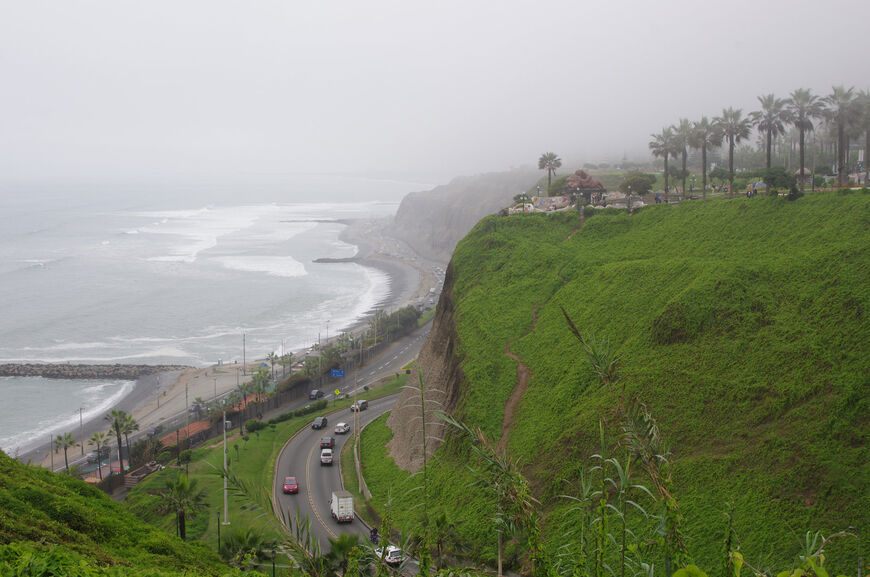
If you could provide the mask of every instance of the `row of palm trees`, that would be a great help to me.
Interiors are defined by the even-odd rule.
[[[130,455],[130,448],[129,435],[139,430],[139,424],[132,416],[124,411],[115,409],[105,416],[105,419],[116,433],[121,476],[125,475],[122,448],[122,435],[126,441],[126,445],[128,460]],[[99,475],[102,480],[102,456],[104,448],[108,446],[111,436],[109,432],[95,432],[87,441],[89,445],[96,448]],[[54,440],[55,449],[62,449],[64,453],[65,471],[70,472],[68,457],[68,449],[80,446],[71,433],[58,434]]]
[[[836,127],[837,149],[838,183],[844,185],[848,174],[848,156],[849,138],[865,133],[865,152],[870,148],[870,91],[855,92],[854,87],[835,86],[829,95],[821,97],[804,88],[793,91],[788,98],[779,98],[772,94],[757,96],[761,109],[744,116],[742,109],[730,107],[723,110],[721,115],[710,120],[706,115],[696,122],[681,118],[678,124],[663,128],[660,133],[653,134],[649,146],[651,153],[664,161],[665,192],[669,191],[669,158],[682,157],[682,187],[684,191],[688,148],[702,150],[702,183],[705,194],[707,186],[707,150],[727,144],[729,180],[733,187],[734,173],[734,151],[737,144],[748,138],[755,127],[763,137],[766,155],[766,167],[771,168],[773,143],[777,136],[784,135],[787,126],[793,125],[799,133],[799,158],[801,183],[805,174],[805,138],[807,133],[815,130],[815,122],[822,120]]]

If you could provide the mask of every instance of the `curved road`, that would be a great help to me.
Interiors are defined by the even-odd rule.
[[[350,523],[337,523],[330,515],[329,501],[332,491],[342,489],[339,461],[342,448],[353,437],[353,430],[345,435],[335,435],[334,424],[344,421],[353,427],[353,412],[346,408],[328,415],[329,425],[324,429],[314,430],[309,427],[296,434],[280,454],[276,462],[276,473],[273,485],[273,495],[277,506],[295,526],[297,508],[300,520],[308,516],[312,536],[317,538],[323,551],[329,551],[328,537],[335,539],[341,533],[357,533],[367,538],[370,530],[357,519]],[[358,425],[362,426],[391,409],[395,403],[397,394],[371,401],[368,409],[359,413]],[[332,466],[320,465],[320,439],[324,436],[332,436],[336,439],[335,462]],[[299,494],[283,494],[282,484],[284,476],[295,476],[299,484]]]
[[[341,451],[347,441],[353,436],[354,413],[347,408],[328,415],[328,427],[316,431],[309,427],[300,431],[283,448],[276,461],[275,476],[273,483],[273,500],[275,508],[281,511],[284,517],[295,524],[297,508],[300,520],[308,516],[312,536],[317,538],[323,551],[329,550],[328,537],[335,539],[340,533],[359,533],[366,539],[370,530],[357,519],[350,523],[339,524],[332,519],[329,508],[329,501],[332,491],[342,489],[339,464]],[[369,386],[385,376],[397,373],[417,356],[431,326],[431,321],[407,337],[389,345],[366,367],[357,374],[348,373],[346,386],[340,388],[343,394],[352,394],[356,382],[358,399],[366,399],[363,386]],[[368,409],[360,412],[357,425],[361,427],[394,407],[398,394],[376,400],[370,400]],[[324,436],[331,436],[336,438],[335,463],[331,466],[320,466],[320,439]],[[283,479],[287,476],[296,476],[300,486],[298,494],[284,495],[282,488]],[[334,428],[338,422],[347,422],[352,428],[347,435],[335,435]]]

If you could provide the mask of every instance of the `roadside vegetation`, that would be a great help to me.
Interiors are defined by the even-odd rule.
[[[136,575],[159,577],[173,577],[185,575],[236,575],[235,571],[223,564],[215,552],[201,543],[185,543],[164,531],[139,520],[122,505],[111,500],[107,495],[77,479],[36,467],[23,465],[0,452],[0,501],[3,505],[3,512],[0,516],[0,575],[67,575],[73,577]]]
[[[230,527],[222,526],[221,541],[238,540],[240,533],[253,533],[260,544],[280,543],[287,539],[279,522],[269,510],[252,506],[252,500],[259,504],[268,503],[273,481],[275,463],[278,453],[288,439],[301,429],[309,426],[313,418],[350,407],[353,398],[345,398],[332,402],[319,401],[316,411],[284,420],[280,417],[253,427],[254,431],[240,437],[235,430],[227,439],[227,464],[236,481],[245,486],[247,495],[240,495],[237,489],[230,490],[229,503]],[[205,493],[206,509],[187,521],[187,536],[189,540],[198,540],[214,551],[218,549],[218,512],[223,513],[223,483],[221,475],[223,468],[222,439],[217,438],[203,447],[192,451],[190,461],[186,467],[191,482],[196,482]],[[176,518],[174,512],[163,507],[165,487],[186,468],[172,467],[151,475],[130,492],[123,503],[137,516],[172,533],[176,534]],[[392,394],[399,390],[407,378],[403,373],[366,392],[366,398],[371,400]]]

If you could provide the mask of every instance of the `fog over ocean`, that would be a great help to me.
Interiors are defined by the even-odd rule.
[[[303,349],[327,334],[336,335],[388,297],[388,278],[379,271],[348,263],[312,263],[318,257],[353,257],[357,248],[338,239],[344,225],[335,220],[393,216],[403,195],[427,185],[346,177],[308,176],[282,179],[281,184],[234,185],[68,186],[0,185],[0,319],[0,362],[180,364],[199,366],[243,360],[243,333],[247,359],[262,358],[272,351]],[[0,448],[13,454],[49,434],[77,430],[80,406],[85,416],[98,415],[133,387],[125,381],[76,381],[0,377]]]

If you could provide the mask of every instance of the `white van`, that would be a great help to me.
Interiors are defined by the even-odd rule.
[[[326,448],[321,450],[320,461],[321,465],[333,465],[333,449]]]

